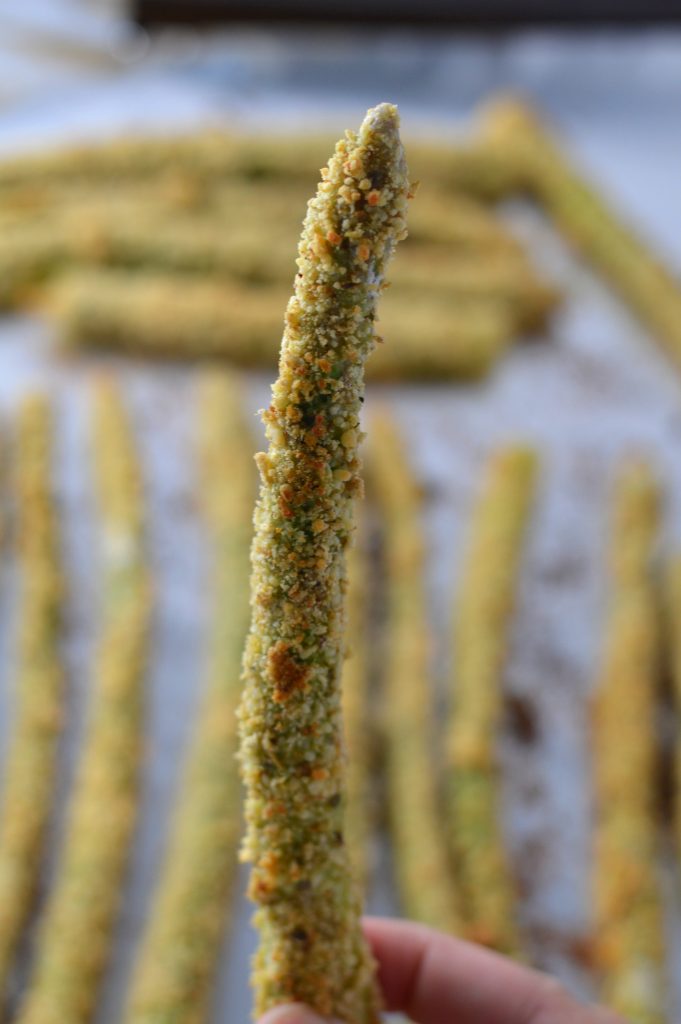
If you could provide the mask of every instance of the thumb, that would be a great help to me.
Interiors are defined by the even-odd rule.
[[[311,1009],[302,1003],[292,1003],[280,1005],[269,1010],[260,1018],[258,1024],[340,1024],[340,1022],[332,1022],[327,1018],[321,1017]]]

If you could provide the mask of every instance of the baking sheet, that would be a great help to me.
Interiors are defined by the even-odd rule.
[[[588,931],[590,803],[587,700],[596,670],[602,617],[609,485],[620,456],[635,451],[653,459],[667,488],[666,530],[671,543],[681,546],[681,385],[671,366],[608,290],[578,263],[536,210],[512,202],[503,214],[528,243],[542,269],[570,294],[549,338],[521,343],[482,386],[373,387],[366,410],[388,401],[400,418],[425,492],[435,680],[446,671],[448,614],[469,513],[486,455],[497,442],[515,437],[535,442],[544,456],[541,489],[514,629],[508,684],[525,728],[511,732],[504,746],[506,831],[525,893],[524,918],[534,957],[584,995],[592,994],[580,958],[580,941]],[[72,777],[87,707],[96,613],[96,533],[87,451],[87,397],[90,380],[103,369],[119,375],[135,418],[148,491],[151,553],[158,597],[149,686],[149,729],[142,813],[132,855],[113,962],[107,978],[96,1024],[116,1022],[151,897],[187,739],[201,687],[208,551],[197,519],[192,437],[195,369],[84,357],[74,361],[54,356],[49,327],[35,318],[0,319],[0,408],[7,413],[31,386],[49,386],[58,407],[58,489],[69,578],[66,651],[72,707],[60,786],[64,794]],[[214,47],[204,58],[138,67],[94,87],[28,103],[0,118],[0,148],[15,149],[69,137],[188,127],[225,119],[264,128],[273,121],[273,102],[280,122],[342,128],[359,120],[364,107],[390,94],[401,100],[406,131],[450,133],[469,111],[464,100],[446,110],[443,99],[463,72],[452,60],[459,53],[478,94],[499,83],[501,43],[451,44],[447,62],[442,41],[422,41],[417,62],[412,44],[397,41],[416,68],[427,62],[428,46],[439,75],[424,88],[396,80],[393,49],[354,85],[342,72],[341,40],[329,83],[322,85],[320,61],[308,56],[295,74],[290,51],[265,39],[251,54],[267,85],[258,87],[247,64]],[[594,50],[570,64],[570,43],[539,48],[531,37],[518,37],[514,49],[504,43],[502,65],[507,82],[527,85],[557,113],[572,152],[674,264],[681,269],[677,176],[681,140],[665,118],[673,99],[681,100],[681,78],[671,63],[669,38],[642,42],[636,107],[615,104],[611,81],[604,79],[590,116],[580,75]],[[244,898],[237,898],[233,931],[225,946],[212,1023],[248,1019],[247,962],[254,943]],[[10,560],[0,579],[0,766],[12,707],[11,622],[17,580]],[[681,916],[671,851],[660,865],[669,910],[670,964],[675,986],[672,1019],[681,1021]],[[393,910],[388,852],[382,847],[371,905],[376,910]],[[254,412],[267,402],[267,377],[251,375],[246,400]],[[621,75],[632,51],[610,44],[621,57],[609,66]],[[54,823],[54,853],[63,832],[63,802]]]

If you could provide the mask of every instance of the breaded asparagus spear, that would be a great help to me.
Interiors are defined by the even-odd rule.
[[[105,184],[85,186],[68,182],[23,188],[0,202],[0,303],[6,308],[28,302],[36,285],[73,264],[103,264],[224,274],[254,281],[290,279],[293,262],[291,242],[300,232],[300,210],[305,194],[301,182],[245,182],[237,179],[204,183],[191,174],[165,172],[154,179],[129,182],[122,190]],[[475,260],[477,275],[486,280],[485,260],[506,266],[526,265],[520,244],[492,211],[470,198],[433,187],[430,179],[419,195],[411,236],[395,268],[397,273],[423,245],[433,250],[431,262],[445,282],[456,278],[456,264],[463,259]],[[231,226],[227,234],[223,227],[227,217]]]
[[[176,277],[107,272],[100,274],[79,274],[64,279],[51,289],[48,307],[55,319],[65,346],[125,351],[151,357],[226,358],[241,366],[273,368],[277,356],[280,313],[285,293],[279,288],[239,288],[207,281],[179,282]],[[485,375],[511,344],[514,324],[505,304],[474,302],[458,304],[417,295],[399,297],[396,292],[381,317],[379,332],[386,344],[379,345],[366,365],[369,379],[408,379],[477,378]]]
[[[257,1014],[283,1001],[302,1000],[321,1013],[355,1024],[378,1020],[372,962],[359,927],[360,900],[344,842],[344,779],[339,678],[344,629],[345,551],[352,533],[354,497],[361,488],[358,449],[364,363],[373,345],[373,320],[386,266],[397,241],[405,236],[405,217],[409,187],[395,106],[383,104],[369,111],[358,133],[349,132],[337,145],[315,197],[309,205],[300,244],[295,293],[287,308],[278,379],[265,418],[270,449],[258,457],[263,489],[255,513],[255,538],[252,553],[252,624],[244,661],[244,694],[241,710],[241,761],[247,790],[245,858],[254,862],[249,893],[260,906],[255,917],[262,937],[253,972]]]
[[[437,800],[436,772],[433,759],[428,624],[424,577],[425,555],[420,496],[395,423],[386,412],[370,421],[369,478],[384,528],[387,600],[387,619],[384,664],[385,672],[385,718],[389,806],[397,883],[405,914],[450,933],[458,930],[460,919],[458,897],[448,862],[445,833]]]
[[[655,693],[659,652],[658,608],[650,570],[659,527],[659,488],[646,463],[631,463],[621,472],[615,488],[610,554],[610,595],[602,663],[595,701],[594,742],[596,802],[595,860],[593,869],[594,931],[597,959],[602,975],[602,1000],[627,1018],[647,1024],[658,1024],[666,1019],[662,904],[656,876],[657,832],[655,819],[656,779]]]
[[[674,705],[678,717],[681,713],[681,556],[677,553],[669,561],[666,576],[666,606],[665,613],[666,636]],[[674,752],[673,777],[674,829],[677,853],[681,850],[681,740],[677,734]]]
[[[371,718],[369,707],[369,638],[367,626],[369,572],[366,530],[366,524],[361,516],[358,530],[359,538],[348,554],[347,624],[347,653],[342,672],[342,705],[347,752],[345,840],[355,875],[361,892],[366,892],[370,873],[372,739]]]
[[[460,885],[464,936],[507,953],[519,953],[520,945],[515,918],[513,884],[502,835],[497,741],[503,703],[502,682],[510,622],[518,583],[519,566],[535,488],[536,456],[531,449],[509,446],[494,453],[486,472],[483,488],[473,510],[462,576],[454,607],[451,683],[452,693],[448,737],[448,768],[449,830]]]
[[[506,307],[516,332],[537,330],[544,328],[559,299],[558,290],[539,278],[527,260],[519,256],[493,255],[483,252],[471,255],[443,257],[436,246],[420,246],[400,253],[392,279],[395,294],[405,299],[420,294],[425,302],[457,305],[464,317],[466,304],[486,304]],[[393,295],[389,294],[385,303],[388,309]]]
[[[597,269],[601,271],[666,349],[673,360],[681,365],[681,283],[595,189],[585,179],[553,141],[532,110],[519,103],[505,102],[492,109],[488,116],[487,132],[501,142],[505,140],[523,150],[531,189],[568,238]]]
[[[289,282],[293,271],[292,241],[300,226],[292,211],[300,208],[289,188],[282,194],[264,186],[243,185],[216,190],[204,215],[183,215],[165,198],[139,200],[134,192],[128,204],[120,194],[63,206],[53,213],[4,229],[0,237],[0,306],[7,308],[31,303],[41,290],[41,284],[66,270],[93,265],[143,269],[154,274],[169,272],[208,275],[251,284]],[[490,212],[463,197],[430,194],[419,197],[421,226],[426,231],[422,242],[406,245],[395,265],[393,278],[398,296],[410,288],[459,304],[473,299],[506,303],[520,330],[542,327],[557,300],[557,291],[538,278],[516,242]],[[230,232],[222,230],[222,216],[229,214]],[[447,239],[446,248],[436,239]]]
[[[464,193],[483,202],[494,202],[526,190],[526,166],[521,154],[513,146],[509,146],[506,139],[498,140],[493,136],[476,132],[474,136],[450,146],[424,143],[414,145],[412,168],[416,180],[425,183],[435,182],[441,187]]]
[[[300,181],[310,188],[315,172],[329,151],[331,140],[313,136],[252,136],[213,132],[201,132],[163,138],[120,139],[110,142],[76,146],[11,158],[0,164],[0,200],[17,187],[65,182],[82,186],[94,182],[108,183],[117,187],[127,182],[166,174],[170,166],[175,174],[190,174],[202,181],[232,177],[255,181],[271,179]],[[475,139],[469,142],[448,145],[415,142],[413,146],[418,179],[474,195],[484,200],[494,200],[521,189],[524,183],[524,164],[516,165],[514,149],[493,139]]]
[[[193,231],[206,247],[210,241],[217,250],[234,236],[254,239],[264,250],[272,239],[272,230],[300,234],[300,208],[309,193],[302,182],[224,180],[204,181],[191,172],[177,173],[170,169],[154,178],[128,182],[121,188],[105,183],[85,185],[70,181],[18,188],[0,199],[0,224],[3,229],[2,246],[21,247],[21,231],[32,232],[32,249],[44,249],[57,234],[67,244],[89,244],[93,260],[111,232],[140,263],[134,245],[143,253],[161,248],[149,231],[165,230],[171,238],[178,227],[188,235]],[[469,196],[437,187],[430,176],[421,190],[407,249],[427,242],[446,246],[453,252],[513,258],[522,255],[522,246],[495,212]],[[227,216],[231,227],[227,237],[222,224]]]
[[[19,616],[16,678],[16,705],[0,803],[0,1000],[4,997],[19,942],[37,894],[55,786],[58,738],[63,716],[64,680],[59,647],[63,585],[57,511],[53,493],[52,472],[54,427],[52,410],[46,398],[36,394],[24,399],[19,409],[11,471],[15,499],[21,591]]]
[[[469,195],[435,186],[429,176],[422,180],[418,193],[418,200],[410,214],[409,239],[400,253],[400,257],[411,248],[425,244],[437,244],[459,254],[486,255],[491,258],[504,258],[523,257],[523,246],[493,209]]]
[[[64,232],[70,223],[79,233],[87,226],[103,229],[117,220],[162,223],[179,218],[182,223],[210,223],[218,231],[214,217],[228,215],[238,229],[243,226],[262,227],[261,217],[294,225],[300,221],[294,205],[306,198],[305,183],[293,181],[250,181],[234,178],[205,180],[191,170],[179,171],[170,166],[154,176],[126,181],[123,185],[102,181],[81,182],[70,180],[47,181],[3,190],[0,199],[0,223],[4,227],[26,226],[41,222]],[[482,230],[487,221],[497,222],[492,212],[481,206],[478,218]],[[470,199],[470,204],[475,210],[479,205]]]
[[[210,131],[160,138],[126,138],[100,143],[72,146],[15,157],[0,163],[0,202],[4,194],[19,186],[67,182],[82,185],[97,181],[119,187],[126,182],[163,175],[171,166],[175,174],[190,173],[200,179],[223,178],[232,176],[255,180],[271,177],[303,180],[309,187],[313,182],[315,172],[328,149],[328,141],[310,136],[291,139],[287,136],[250,136]]]
[[[206,1019],[220,950],[229,918],[229,903],[238,860],[238,845],[241,832],[241,789],[236,758],[236,710],[241,690],[240,668],[249,615],[248,596],[249,556],[255,488],[252,439],[241,404],[239,379],[229,374],[210,370],[201,381],[199,392],[199,443],[201,504],[212,545],[213,616],[209,639],[208,677],[178,803],[171,840],[151,914],[151,921],[139,955],[125,1019],[130,1024],[199,1024]]]
[[[111,945],[129,846],[136,815],[142,751],[143,719],[143,688],[150,615],[150,589],[144,546],[140,472],[127,415],[114,386],[102,385],[96,393],[94,416],[94,465],[102,528],[103,592],[103,631],[97,656],[92,710],[67,822],[67,832],[56,881],[39,932],[35,972],[18,1019],[23,1024],[87,1024],[91,1019]]]
[[[174,218],[169,222],[141,210],[123,217],[115,205],[98,218],[71,218],[62,224],[47,219],[32,225],[5,231],[0,239],[0,267],[3,271],[1,299],[4,308],[31,302],[31,290],[66,269],[92,265],[127,269],[140,268],[153,274],[174,273],[211,276],[237,283],[273,284],[290,281],[295,266],[291,245],[300,225],[278,221],[276,231],[245,222],[242,226],[232,217],[230,234],[223,233],[215,219]],[[519,329],[542,327],[557,301],[557,291],[540,280],[521,253],[451,245],[445,250],[440,244],[422,244],[404,248],[396,264],[393,279],[398,296],[408,289],[457,303],[473,300],[507,303]]]

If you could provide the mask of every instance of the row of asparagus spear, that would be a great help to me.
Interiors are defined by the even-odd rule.
[[[124,141],[11,160],[0,166],[0,304],[10,306],[38,301],[54,312],[63,335],[82,346],[122,348],[148,355],[224,356],[249,365],[274,366],[279,288],[293,273],[291,254],[299,214],[324,151],[323,139],[263,139],[206,133],[198,136]],[[396,261],[393,276],[401,297],[387,296],[383,304],[385,337],[395,342],[395,355],[383,365],[375,358],[371,372],[377,377],[483,376],[503,354],[515,334],[543,330],[558,298],[555,288],[541,281],[505,228],[483,205],[515,195],[530,195],[598,272],[603,274],[673,359],[681,359],[681,293],[677,279],[569,160],[532,111],[520,102],[501,100],[482,110],[476,135],[467,143],[413,146],[413,173],[424,182],[410,219],[411,238]],[[418,362],[414,352],[399,353],[405,310],[424,289],[430,298],[412,313],[410,328],[423,335]],[[177,332],[168,331],[167,301],[176,319],[178,274],[187,305]],[[221,304],[218,289],[204,289],[196,276],[216,278],[230,286]],[[123,322],[119,297],[129,288],[133,300]],[[45,290],[45,281],[59,271],[67,280]]]
[[[504,842],[498,738],[502,723],[504,670],[523,547],[536,491],[536,457],[528,448],[505,448],[491,457],[475,507],[453,613],[450,703],[441,786],[432,753],[435,733],[428,694],[433,679],[425,587],[425,549],[420,492],[396,422],[384,411],[371,420],[367,472],[369,491],[381,525],[385,595],[384,715],[379,727],[372,706],[367,610],[371,584],[367,519],[350,563],[348,644],[343,701],[349,757],[345,824],[348,852],[363,889],[370,884],[375,803],[371,752],[376,730],[384,735],[394,862],[402,909],[413,917],[518,956],[523,954],[514,881]],[[42,912],[27,995],[17,1010],[21,1021],[91,1020],[111,947],[137,803],[143,727],[145,661],[151,614],[150,575],[145,551],[141,476],[129,422],[118,393],[108,384],[97,389],[94,406],[93,445],[101,527],[102,622],[87,735],[54,882]],[[126,1008],[129,1021],[204,1020],[228,920],[240,832],[241,796],[234,760],[241,648],[247,624],[247,557],[254,486],[250,429],[241,411],[237,380],[212,372],[200,384],[199,493],[213,551],[213,613],[206,687],[151,919],[140,950]],[[605,999],[627,1016],[652,1022],[664,1019],[663,915],[656,874],[659,832],[656,816],[656,692],[664,639],[652,567],[659,531],[660,489],[645,465],[634,464],[622,471],[614,492],[605,646],[595,695],[593,748],[596,803],[593,881],[595,953]],[[12,973],[25,927],[36,907],[53,805],[58,741],[66,701],[60,659],[62,573],[58,566],[59,534],[53,487],[53,413],[47,400],[34,396],[21,405],[10,466],[22,579],[15,721],[2,794],[0,836],[2,986],[5,999],[13,994]],[[672,570],[668,591],[669,646],[676,663],[680,572]]]
[[[511,955],[526,957],[518,915],[520,903],[503,836],[501,777],[498,742],[503,720],[503,683],[523,550],[537,488],[537,456],[525,447],[502,448],[490,459],[472,520],[452,623],[450,707],[444,755],[445,779],[440,786],[433,756],[433,723],[415,679],[430,680],[423,572],[425,538],[416,480],[395,423],[383,418],[370,429],[368,473],[384,520],[389,647],[386,666],[389,701],[384,724],[396,877],[405,912],[435,927],[448,929]],[[657,729],[664,664],[674,683],[677,708],[681,689],[678,618],[681,601],[679,558],[672,559],[663,589],[655,571],[659,553],[661,490],[648,464],[632,461],[623,466],[614,485],[609,531],[608,587],[603,646],[596,675],[591,720],[592,772],[595,796],[591,887],[593,911],[592,961],[602,1001],[628,1019],[654,1024],[666,1020],[669,990],[664,942],[665,924],[659,874],[664,831],[659,813],[661,744]],[[438,790],[447,810],[448,833],[441,833]],[[674,771],[676,800],[681,761],[677,753]]]
[[[14,722],[0,805],[0,950],[0,993],[5,1004],[19,1005],[14,1018],[35,1024],[67,1020],[74,1023],[92,1021],[111,952],[138,807],[145,732],[145,686],[153,597],[145,534],[143,481],[131,423],[120,394],[111,384],[101,384],[93,397],[92,454],[100,523],[101,620],[83,752],[66,813],[65,837],[52,887],[40,902],[57,783],[59,736],[67,703],[61,659],[63,593],[57,501],[54,492],[54,413],[43,396],[26,398],[20,409],[11,466],[21,583]],[[211,995],[215,966],[224,936],[241,827],[241,796],[235,759],[239,667],[247,619],[248,548],[254,481],[249,430],[239,408],[235,381],[209,374],[201,386],[201,417],[197,447],[201,504],[213,551],[214,623],[211,630],[204,700],[177,805],[173,835],[155,896],[155,909],[139,953],[124,1018],[133,1021],[202,1021]],[[19,1002],[14,979],[19,962],[27,957],[23,933],[39,908],[40,912],[25,996]]]
[[[158,141],[137,142],[4,164],[0,171],[0,308],[38,307],[55,319],[61,338],[70,346],[119,349],[150,356],[189,358],[227,357],[243,366],[275,366],[282,301],[295,269],[292,256],[312,166],[302,161],[322,158],[318,139],[272,142],[215,136]],[[411,219],[410,239],[394,263],[393,291],[384,297],[379,332],[387,341],[372,358],[367,371],[376,379],[477,378],[487,373],[519,334],[536,333],[544,329],[560,298],[555,287],[541,279],[504,223],[480,202],[477,182],[485,179],[478,148],[430,147],[417,144],[414,157],[424,185]],[[255,150],[268,169],[261,175],[248,170]],[[460,164],[468,193],[456,188]]]

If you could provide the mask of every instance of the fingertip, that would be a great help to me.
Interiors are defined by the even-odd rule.
[[[328,1018],[323,1018],[307,1006],[301,1003],[279,1005],[267,1011],[259,1020],[258,1024],[335,1024]]]

